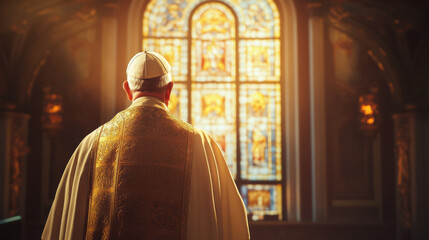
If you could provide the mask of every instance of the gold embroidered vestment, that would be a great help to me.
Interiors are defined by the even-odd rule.
[[[89,197],[86,232],[86,239],[186,239],[187,219],[190,184],[190,179],[193,145],[193,126],[177,119],[164,109],[152,106],[137,106],[125,110],[119,113],[109,122],[99,128],[98,139],[93,147],[94,157],[91,173],[92,180]]]

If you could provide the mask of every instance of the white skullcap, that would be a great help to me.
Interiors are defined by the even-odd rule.
[[[164,57],[157,53],[153,52],[149,52],[145,51],[146,52],[140,52],[135,55],[130,61],[128,65],[126,73],[127,73],[127,80],[141,80],[154,78],[162,76],[170,72],[171,68],[170,64],[167,61]]]

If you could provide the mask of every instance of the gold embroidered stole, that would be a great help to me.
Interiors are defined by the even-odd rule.
[[[118,114],[101,128],[98,141],[94,144],[95,159],[92,168],[92,179],[88,209],[88,219],[86,228],[86,239],[186,239],[187,219],[190,184],[190,176],[193,146],[193,126],[177,119],[165,110],[158,107],[144,105],[127,109]]]

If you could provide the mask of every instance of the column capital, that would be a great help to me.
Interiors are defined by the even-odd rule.
[[[107,1],[102,5],[101,10],[101,15],[103,18],[106,17],[116,17],[116,14],[119,7],[119,4],[115,1]]]
[[[309,13],[309,17],[324,17],[326,5],[323,0],[309,0],[311,1],[307,1],[306,5]]]

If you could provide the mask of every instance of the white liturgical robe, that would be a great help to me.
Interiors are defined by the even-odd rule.
[[[192,159],[189,203],[187,225],[187,239],[197,240],[226,239],[236,240],[249,239],[249,232],[245,207],[229,170],[222,152],[216,142],[207,133],[194,127],[193,160]],[[95,131],[82,140],[69,161],[65,169],[62,177],[42,235],[42,239],[82,239],[85,234],[85,228],[87,220],[87,210],[90,190],[91,154],[91,149],[97,138]],[[152,97],[140,97],[134,101],[129,108],[145,105],[160,107],[168,111],[167,107],[159,99]]]

